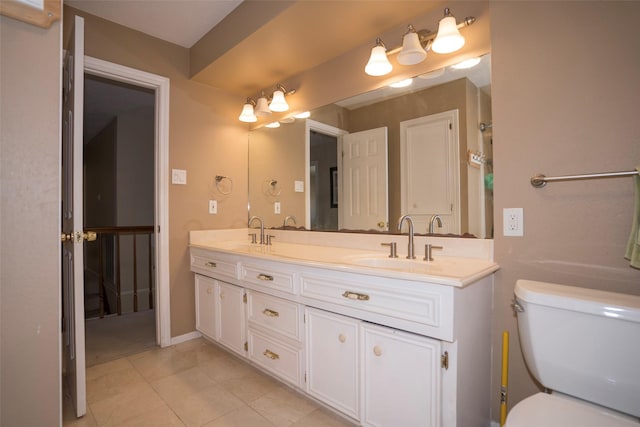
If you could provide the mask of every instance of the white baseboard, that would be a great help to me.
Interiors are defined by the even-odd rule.
[[[189,333],[171,338],[171,340],[170,345],[174,345],[178,344],[194,339],[201,337],[201,333],[197,331],[194,331]]]

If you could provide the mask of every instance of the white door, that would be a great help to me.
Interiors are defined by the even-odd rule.
[[[458,110],[453,110],[445,112],[400,122],[401,148],[401,215],[411,215],[418,232],[426,232],[429,218],[437,213],[442,219],[443,227],[433,229],[437,233],[454,233],[459,234],[461,229],[460,222],[459,147],[458,130]]]
[[[344,135],[342,142],[342,163],[338,179],[340,183],[338,195],[340,229],[354,229],[388,231],[388,223],[387,128],[382,127]]]
[[[62,271],[64,315],[64,363],[68,385],[75,408],[77,417],[83,416],[86,412],[85,355],[84,302],[83,251],[83,140],[84,20],[76,16],[64,63],[63,154],[62,217],[63,248]]]

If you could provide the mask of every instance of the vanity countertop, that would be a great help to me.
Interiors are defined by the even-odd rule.
[[[379,236],[371,242],[371,237],[349,235],[348,240],[342,234],[342,241],[350,241],[349,247],[345,247],[336,240],[336,233],[323,233],[313,232],[307,243],[287,241],[292,236],[299,238],[302,236],[280,231],[276,236],[272,245],[250,244],[247,239],[247,229],[239,230],[194,231],[190,233],[190,247],[233,255],[239,255],[259,260],[268,260],[309,267],[319,267],[332,270],[421,282],[433,283],[458,287],[463,287],[495,272],[499,267],[492,259],[492,251],[486,252],[486,242],[479,239],[429,238],[429,244],[443,246],[443,250],[434,250],[433,261],[423,261],[423,240],[416,236],[416,259],[406,259],[406,247],[400,246],[407,244],[407,236]],[[380,250],[380,243],[390,239],[398,242],[398,258],[390,258],[388,248]],[[480,245],[479,249],[469,250],[468,245]],[[264,230],[270,234],[277,230]],[[463,256],[457,256],[459,251]],[[301,233],[294,231],[289,233]]]

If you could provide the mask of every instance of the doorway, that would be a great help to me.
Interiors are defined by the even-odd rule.
[[[97,240],[84,244],[84,291],[86,354],[87,367],[145,350],[156,345],[154,262],[155,242],[154,211],[155,201],[154,180],[155,114],[155,92],[150,89],[85,73],[84,81],[83,156],[83,206],[85,231],[96,233]]]
[[[147,259],[142,255],[141,262],[130,263],[129,271],[135,264],[140,281],[144,276],[151,277],[153,292],[140,292],[137,296],[138,309],[153,307],[150,329],[155,335],[155,344],[164,347],[171,345],[169,301],[169,276],[168,195],[169,187],[168,183],[169,169],[168,163],[169,135],[169,95],[170,83],[168,78],[94,58],[85,55],[84,60],[85,75],[92,79],[106,81],[120,88],[134,89],[143,98],[151,99],[153,103],[151,122],[153,126],[153,141],[150,155],[152,174],[150,178],[152,191],[150,195],[152,207],[152,219],[151,226],[145,226],[144,235],[136,237],[136,253],[147,253]],[[127,301],[121,300],[121,310],[134,304],[133,292],[131,289]],[[121,241],[123,251],[133,252],[133,238],[129,236],[129,242]],[[132,205],[139,202],[128,198],[121,202]],[[137,226],[141,220],[133,213]],[[111,311],[117,310],[117,300],[116,307],[109,307]],[[135,169],[129,164],[129,171]],[[127,192],[130,198],[134,192]],[[148,265],[153,266],[148,273]],[[108,271],[118,271],[114,267]]]

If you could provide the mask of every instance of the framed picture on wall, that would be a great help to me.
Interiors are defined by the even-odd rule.
[[[337,167],[331,167],[330,170],[330,208],[338,208],[338,174]]]

